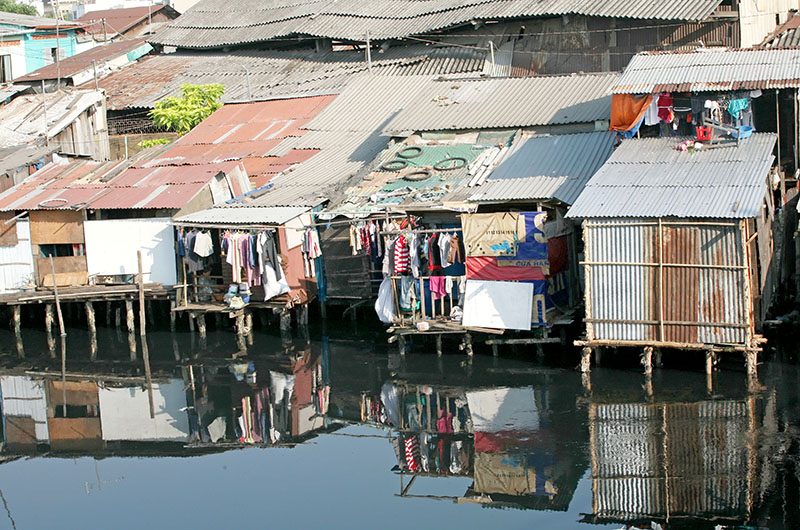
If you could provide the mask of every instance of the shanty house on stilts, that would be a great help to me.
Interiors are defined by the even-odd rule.
[[[745,353],[749,375],[755,375],[757,354],[763,339],[756,333],[770,302],[772,247],[771,230],[774,208],[771,185],[777,134],[756,132],[750,138],[693,152],[676,150],[679,138],[626,139],[590,181],[566,217],[583,220],[585,323],[585,338],[574,343],[583,347],[582,370],[588,372],[591,350],[601,347],[642,347],[646,374],[651,371],[653,349],[670,348],[705,351],[709,374],[717,351],[736,351]]]

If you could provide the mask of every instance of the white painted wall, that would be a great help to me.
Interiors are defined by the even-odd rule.
[[[30,238],[30,225],[28,220],[15,222],[18,241],[16,246],[0,246],[0,292],[16,291],[28,283],[28,279],[32,277],[34,273],[32,253]]]
[[[189,435],[189,420],[185,409],[187,405],[183,380],[173,378],[168,384],[153,383],[153,390],[155,410],[155,419],[150,418],[148,394],[142,387],[110,388],[100,388],[99,393],[100,414],[103,439],[107,441],[186,441]]]
[[[176,259],[174,243],[174,231],[169,218],[149,219],[103,220],[87,221],[84,224],[87,264],[89,275],[138,274],[137,250],[142,250],[143,269],[145,273],[145,282],[158,282],[170,286],[176,284]]]

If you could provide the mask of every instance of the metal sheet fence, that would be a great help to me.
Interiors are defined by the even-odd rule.
[[[587,338],[591,340],[697,344],[745,344],[752,325],[745,282],[747,262],[743,249],[744,243],[738,223],[730,222],[644,220],[640,219],[609,220],[589,219],[584,225],[587,308]]]

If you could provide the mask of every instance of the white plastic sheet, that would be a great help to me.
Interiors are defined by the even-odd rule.
[[[533,283],[492,281],[467,280],[464,309],[462,324],[467,327],[473,326],[500,329],[530,330],[533,295]]]
[[[176,282],[176,259],[174,237],[174,229],[170,224],[170,218],[154,218],[150,219],[136,219],[85,221],[84,226],[88,275],[105,275],[138,274],[137,250],[141,250],[145,282],[155,282],[173,286]]]

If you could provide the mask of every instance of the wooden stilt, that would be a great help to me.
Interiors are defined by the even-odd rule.
[[[55,346],[56,348],[55,339],[53,334],[54,314],[54,309],[52,304],[46,304],[45,309],[45,322],[47,343],[49,352],[51,357],[55,358]]]
[[[603,350],[603,348],[598,346],[599,347],[595,347],[593,351],[594,355],[594,362],[596,366],[600,366],[602,362]]]
[[[544,359],[544,351],[542,343],[535,343],[537,361],[541,363]]]
[[[126,298],[125,302],[126,316],[126,327],[127,331],[131,334],[135,333],[135,319],[132,300]]]
[[[745,353],[746,369],[748,376],[757,376],[757,352],[754,350],[747,350]]]
[[[253,330],[253,317],[251,312],[247,312],[245,315],[245,332],[247,335],[251,335]]]
[[[16,346],[17,352],[20,357],[24,357],[24,353],[22,337],[21,326],[21,305],[14,305],[12,308],[12,327],[14,331],[16,342]]]
[[[176,301],[172,300],[170,302],[170,331],[175,333],[176,329],[176,314],[174,310],[176,307]]]
[[[196,318],[197,322],[197,326],[199,334],[201,341],[206,341],[207,335],[206,322],[204,313],[199,313]]]
[[[644,368],[644,372],[647,376],[652,375],[652,365],[653,347],[649,346],[645,346],[641,358],[641,363]]]
[[[187,312],[187,315],[190,332],[193,333],[195,332],[195,314],[191,312]]]
[[[95,312],[93,304],[91,301],[85,301],[85,307],[88,327],[90,338],[90,360],[96,360],[97,354],[97,334],[95,316]]]
[[[497,343],[492,343],[491,348],[492,346],[492,351],[494,359],[499,357],[499,347]]]
[[[152,326],[155,326],[155,314],[153,306],[153,300],[145,300],[146,314],[147,323]]]
[[[443,355],[442,344],[442,338],[441,334],[437,334],[436,337],[436,350],[437,356],[441,356]]]
[[[406,340],[404,336],[400,335],[398,339],[398,350],[399,354],[404,356],[406,353]]]
[[[471,357],[473,356],[473,351],[472,338],[471,333],[467,332],[464,337],[464,348],[468,356]]]
[[[174,358],[176,361],[180,361],[181,357],[179,348],[178,343],[174,335],[173,334],[172,342],[172,346]]]
[[[654,363],[657,368],[662,368],[663,366],[662,357],[662,353],[661,349],[657,348],[655,349],[654,350]]]
[[[122,324],[121,319],[121,309],[119,306],[115,308],[115,318],[114,316],[115,324],[115,328],[120,329]]]
[[[285,310],[280,313],[280,331],[291,331],[291,315],[288,310]]]
[[[245,320],[244,313],[241,309],[236,316],[236,334],[237,346],[240,353],[246,352],[247,348],[245,334]]]
[[[581,351],[580,372],[584,374],[588,374],[591,369],[591,363],[592,347],[584,347]]]
[[[111,328],[112,320],[112,302],[110,301],[106,301],[105,306],[105,324],[107,328]]]

